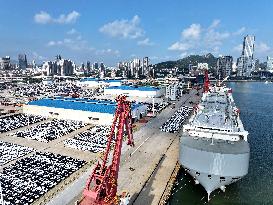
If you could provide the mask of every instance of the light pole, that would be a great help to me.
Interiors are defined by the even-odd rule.
[[[153,100],[152,110],[153,112],[153,118],[155,115],[154,102],[154,97],[152,98]]]

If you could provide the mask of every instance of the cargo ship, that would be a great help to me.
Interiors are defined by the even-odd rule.
[[[207,74],[206,76],[203,95],[199,104],[194,108],[194,112],[189,121],[189,123],[183,126],[183,133],[180,139],[180,150],[179,159],[180,163],[187,173],[189,173],[193,178],[196,184],[200,184],[205,188],[208,198],[208,202],[210,199],[210,194],[215,190],[219,188],[225,192],[226,186],[237,181],[249,173],[248,172],[250,151],[248,140],[248,132],[245,130],[239,115],[240,111],[236,106],[232,94],[232,90],[224,86],[210,86]]]

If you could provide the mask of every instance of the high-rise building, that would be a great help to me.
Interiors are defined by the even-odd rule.
[[[204,71],[205,69],[208,70],[208,63],[198,63],[197,65],[197,69],[200,71]]]
[[[105,71],[106,73],[105,67],[103,62],[100,63],[99,74],[101,79],[103,79],[105,76]]]
[[[91,65],[90,61],[87,61],[86,65],[86,69],[87,73],[91,73]]]
[[[255,66],[254,66],[256,71],[258,71],[260,67],[260,64],[259,59],[255,59]]]
[[[243,59],[244,58],[241,57],[237,58],[236,67],[237,72],[237,76],[243,76]]]
[[[141,68],[141,60],[137,58],[136,58],[132,60],[133,63],[132,64],[133,68],[132,66],[133,70],[132,68],[133,72],[133,76],[136,78],[139,78],[139,74],[141,74],[141,70],[140,72]]]
[[[256,36],[248,35],[244,37],[243,46],[243,48],[241,56],[237,61],[238,62],[237,67],[237,75],[240,76],[244,76],[249,77],[252,71],[254,71],[255,67],[254,53],[254,49],[255,37]]]
[[[176,98],[178,97],[178,88],[177,84],[172,84],[166,87],[166,92],[165,96],[168,100],[169,99],[173,101],[177,99]]]
[[[111,78],[115,78],[116,76],[116,71],[117,70],[113,69],[111,71]]]
[[[140,74],[147,76],[149,73],[149,58],[148,57],[144,57],[143,59],[142,68],[142,73]]]
[[[273,70],[273,58],[268,56],[267,57],[267,63],[266,70]]]
[[[75,63],[70,60],[62,59],[60,55],[57,55],[56,58],[56,60],[52,62],[53,61],[47,61],[43,63],[43,69],[47,71],[47,75],[50,76],[54,75],[63,76],[68,76],[73,75],[75,67]]]
[[[92,69],[94,70],[98,70],[99,66],[97,62],[94,62],[92,65]]]
[[[147,77],[151,75],[151,68],[152,68],[149,63],[149,59],[148,57],[144,57],[142,60],[138,58],[134,58],[133,60],[126,62],[119,62],[117,65],[118,70],[122,71],[122,77],[126,78],[139,78],[139,76],[147,76]]]
[[[232,70],[233,60],[232,56],[219,56],[221,57],[217,58],[216,71],[218,80],[219,79],[223,79],[228,76],[231,75]]]
[[[193,70],[193,64],[189,64],[188,66],[188,70],[190,74]]]
[[[2,57],[1,60],[0,65],[1,69],[6,70],[10,70],[11,68],[11,66],[10,57],[8,56],[4,57]]]
[[[237,70],[237,62],[233,62],[232,65],[232,72],[236,72]]]
[[[81,63],[80,71],[83,72],[85,71],[85,67],[84,63]]]
[[[26,54],[20,54],[18,55],[19,69],[26,69],[27,67],[27,58]]]
[[[100,72],[104,72],[105,68],[104,63],[102,61],[100,64]]]

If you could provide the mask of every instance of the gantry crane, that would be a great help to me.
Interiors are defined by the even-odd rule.
[[[121,151],[124,134],[128,134],[128,140],[127,144],[133,146],[134,144],[132,133],[132,125],[131,106],[131,102],[127,101],[125,96],[118,96],[116,100],[117,102],[117,106],[114,117],[113,122],[110,133],[108,137],[107,146],[105,151],[104,158],[102,163],[98,162],[95,168],[92,173],[88,179],[85,187],[83,193],[83,199],[78,203],[81,205],[108,205],[117,204],[118,202],[116,195],[117,191],[117,182],[120,163]],[[112,145],[114,147],[112,155],[112,159],[110,159],[110,154]],[[111,164],[107,165],[107,160],[111,160]]]

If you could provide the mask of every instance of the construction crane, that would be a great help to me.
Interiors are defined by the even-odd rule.
[[[110,133],[108,137],[107,145],[103,159],[104,158],[102,163],[98,162],[95,168],[92,173],[88,179],[85,187],[83,193],[83,199],[77,204],[84,205],[110,205],[117,204],[118,200],[116,196],[117,190],[117,182],[120,163],[121,151],[124,134],[128,134],[128,140],[127,144],[134,147],[134,143],[132,133],[132,124],[131,107],[131,103],[126,100],[126,96],[119,95],[116,100],[117,102],[117,107],[115,113]],[[110,159],[111,146],[115,146],[112,153],[112,159]],[[111,164],[107,165],[107,160],[111,160]]]

